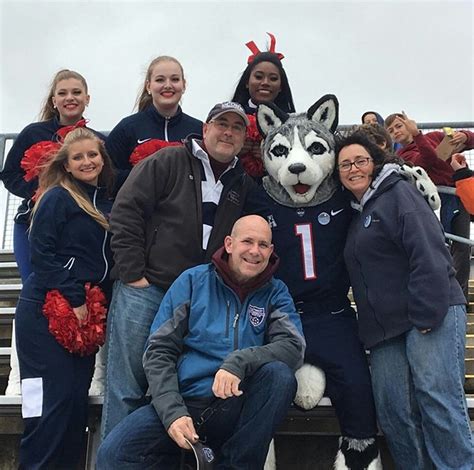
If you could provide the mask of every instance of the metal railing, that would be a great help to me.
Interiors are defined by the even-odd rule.
[[[17,209],[22,199],[10,193],[4,187],[2,183],[0,186],[0,249],[13,250],[13,220]],[[454,129],[465,129],[474,130],[474,122],[468,121],[464,122],[439,122],[417,123],[419,129],[426,131],[440,130],[444,127],[450,127]],[[16,133],[4,133],[0,135],[0,167],[3,168],[4,161],[8,151],[18,134]],[[463,152],[467,160],[470,167],[474,169],[474,150]],[[342,125],[338,127],[338,132],[345,133],[352,129],[355,125]],[[471,229],[471,239],[474,238]],[[107,131],[101,133],[108,135]]]

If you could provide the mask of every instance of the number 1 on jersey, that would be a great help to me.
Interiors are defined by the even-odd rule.
[[[317,278],[316,274],[316,270],[314,254],[314,247],[313,242],[312,227],[310,223],[305,224],[295,224],[295,234],[301,237],[301,241],[302,257],[304,272],[304,280],[313,280]]]

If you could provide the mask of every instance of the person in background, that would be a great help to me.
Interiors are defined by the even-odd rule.
[[[367,111],[361,116],[361,120],[362,124],[377,124],[381,126],[385,125],[384,124],[384,120],[382,116],[378,113],[374,111]]]
[[[224,102],[213,106],[203,127],[203,140],[189,137],[184,146],[164,148],[134,167],[117,196],[111,216],[112,247],[116,264],[111,276],[116,280],[108,319],[107,366],[105,394],[102,418],[102,437],[106,436],[120,421],[133,411],[146,403],[145,394],[148,386],[142,363],[143,352],[153,319],[168,288],[184,270],[208,261],[230,231],[234,222],[240,217],[248,194],[254,186],[253,181],[245,175],[236,156],[243,146],[248,119],[242,107],[238,103]]]
[[[466,332],[466,311],[463,293],[456,279],[451,257],[445,245],[442,228],[433,211],[415,188],[398,174],[394,159],[359,132],[338,141],[336,150],[337,160],[337,175],[343,186],[353,194],[352,207],[356,210],[349,229],[344,253],[357,307],[360,337],[370,352],[371,373],[378,420],[398,469],[428,469],[435,468],[469,470],[473,469],[473,439],[464,391],[464,359]]]
[[[112,206],[113,168],[102,141],[89,129],[77,128],[67,135],[61,148],[40,176],[38,200],[34,208],[30,234],[32,272],[23,285],[16,311],[16,335],[22,387],[22,414],[24,421],[24,432],[21,440],[19,458],[20,468],[29,470],[50,468],[61,469],[75,469],[81,456],[87,422],[88,392],[94,368],[94,353],[83,355],[71,352],[59,340],[75,338],[75,334],[60,333],[67,322],[60,305],[56,304],[53,313],[61,338],[46,317],[45,302],[47,294],[55,290],[70,304],[75,327],[91,321],[91,313],[86,305],[86,282],[101,286],[107,279],[111,261],[107,218]]]
[[[263,468],[269,445],[274,432],[286,413],[296,392],[295,370],[302,364],[305,346],[300,319],[288,290],[283,282],[272,277],[279,263],[277,256],[273,254],[272,235],[268,222],[260,216],[252,215],[239,219],[212,258],[212,263],[195,267],[185,271],[171,286],[163,300],[153,322],[144,358],[144,367],[150,386],[152,402],[129,415],[109,434],[99,449],[97,466],[98,470],[157,468],[170,469],[179,464],[181,451],[201,439],[216,452],[216,468],[238,470]]]
[[[449,162],[437,157],[436,149],[446,135],[442,132],[436,131],[424,134],[419,130],[416,122],[404,113],[395,113],[386,118],[385,125],[393,141],[403,146],[396,153],[403,159],[425,169],[428,175],[435,185],[454,187],[453,176],[454,172]],[[452,194],[440,193],[441,209],[440,213],[441,221],[446,232],[466,238],[470,238],[470,217],[459,198]],[[468,293],[468,284],[470,272],[470,246],[456,241],[452,243],[451,250],[456,271],[456,276],[464,292],[467,303]],[[459,147],[463,150],[472,149],[474,145],[474,133],[466,130],[455,131],[449,143],[455,149]]]
[[[186,88],[186,82],[182,65],[176,58],[168,56],[159,56],[152,60],[148,67],[144,83],[136,104],[138,112],[121,120],[112,130],[106,139],[106,147],[115,165],[120,171],[120,180],[125,180],[133,165],[164,147],[179,144],[190,134],[202,135],[202,122],[184,113],[181,108],[180,103]]]
[[[358,131],[362,132],[377,145],[384,150],[390,153],[393,149],[393,145],[392,140],[388,132],[383,126],[376,123],[375,124],[371,123],[372,124],[363,124],[355,128],[354,131]]]
[[[260,146],[261,139],[254,118],[258,103],[263,102],[274,102],[279,108],[288,113],[296,112],[287,76],[282,64],[283,55],[275,52],[275,38],[270,34],[271,40],[270,51],[260,52],[252,41],[247,44],[253,53],[248,59],[248,65],[242,74],[231,100],[242,105],[250,117],[251,123],[244,146],[239,156],[243,166],[247,173],[258,180],[263,176],[264,172]]]
[[[65,135],[73,128],[85,126],[87,121],[83,117],[84,112],[90,101],[87,82],[81,74],[71,70],[66,69],[58,71],[53,78],[46,98],[40,113],[40,121],[30,124],[21,131],[12,146],[7,156],[0,178],[9,192],[23,199],[18,209],[14,220],[13,233],[13,243],[14,253],[22,282],[25,282],[31,272],[30,249],[28,234],[31,214],[34,204],[34,196],[38,186],[38,177],[39,169],[33,168],[31,174],[25,170],[25,161],[29,159],[39,161],[37,167],[46,162],[48,156],[58,149]],[[11,362],[11,370],[5,395],[20,395],[20,386],[17,355],[14,341],[12,341]],[[105,140],[105,136],[94,130],[96,135]]]
[[[474,173],[467,165],[465,156],[459,153],[453,154],[450,162],[451,166],[455,172],[453,176],[453,181],[455,182],[456,190],[456,194],[462,201],[463,205],[470,215],[474,215],[474,179],[473,177]]]

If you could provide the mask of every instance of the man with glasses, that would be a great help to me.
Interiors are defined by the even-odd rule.
[[[142,356],[152,321],[169,286],[186,269],[211,260],[212,255],[222,244],[225,236],[229,234],[233,224],[240,217],[247,195],[254,184],[241,168],[236,156],[243,146],[248,119],[242,107],[236,103],[224,102],[216,105],[210,111],[203,128],[203,141],[189,135],[182,147],[168,147],[147,158],[134,167],[118,194],[111,215],[112,246],[115,263],[112,275],[116,280],[108,318],[108,343],[106,383],[101,435],[105,437],[120,420],[145,403],[144,397],[148,386],[142,364]]]
[[[191,268],[178,277],[166,294],[154,319],[143,361],[150,388],[153,403],[137,410],[122,421],[109,435],[99,450],[97,465],[98,470],[159,468],[170,469],[179,463],[181,450],[202,440],[217,452],[217,468],[238,470],[263,468],[270,441],[277,427],[287,412],[296,391],[295,369],[302,364],[305,345],[300,320],[286,285],[272,276],[278,265],[278,257],[273,254],[272,233],[266,220],[255,214],[238,219],[221,248],[212,256],[212,263]],[[207,461],[215,460],[208,448]],[[237,121],[228,120],[227,125],[237,125]]]

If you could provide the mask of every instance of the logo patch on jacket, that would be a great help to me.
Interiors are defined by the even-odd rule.
[[[261,325],[265,318],[265,309],[262,307],[258,307],[251,305],[249,305],[248,310],[248,315],[250,323],[255,327]]]

